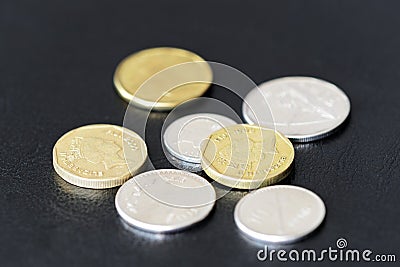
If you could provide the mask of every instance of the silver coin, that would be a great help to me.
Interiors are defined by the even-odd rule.
[[[345,93],[333,84],[322,80],[310,77],[287,77],[276,79],[266,82],[251,90],[244,100],[242,110],[244,119],[249,123],[269,127],[274,123],[276,129],[294,141],[305,142],[320,139],[334,132],[335,129],[343,123],[350,113],[350,102]],[[263,120],[263,114],[269,111],[265,104],[266,100],[274,118],[274,122]],[[265,100],[259,100],[264,97]]]
[[[168,152],[176,158],[191,163],[201,164],[201,145],[203,141],[207,140],[210,134],[220,129],[237,123],[231,119],[221,115],[209,113],[200,113],[196,114],[188,115],[178,119],[169,125],[165,131],[163,137],[163,142]]]
[[[163,169],[146,172],[134,177],[121,186],[116,195],[115,201],[116,209],[124,221],[133,226],[147,231],[160,233],[180,230],[189,226],[202,220],[209,214],[213,207],[216,199],[216,195],[214,189],[208,181],[201,177],[195,174],[180,170],[170,169]]]
[[[234,219],[236,224],[240,230],[249,236],[258,240],[276,243],[287,243],[295,241],[309,234],[317,228],[323,221],[326,212],[324,202],[314,193],[301,187],[285,185],[277,185],[259,189],[248,194],[237,203],[234,213]]]
[[[198,172],[202,171],[202,166],[201,164],[184,161],[175,157],[167,151],[165,154],[166,157],[171,164],[175,167],[179,169],[191,172]]]

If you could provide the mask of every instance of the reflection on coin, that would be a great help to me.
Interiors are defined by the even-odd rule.
[[[72,130],[61,137],[54,146],[53,151],[53,165],[55,170],[63,179],[72,184],[82,187],[97,189],[109,188],[121,185],[133,175],[144,163],[147,157],[147,150],[145,142],[134,132],[118,126],[98,124],[85,126]]]
[[[276,183],[285,178],[290,172],[294,156],[294,148],[290,141],[280,133],[273,130],[254,126],[241,124],[230,126],[215,132],[209,137],[209,140],[202,149],[203,156],[202,161],[203,170],[214,180],[224,185],[235,188],[244,189],[252,189]]]
[[[276,129],[281,132],[294,141],[301,142],[305,142],[319,139],[325,137],[330,134],[345,121],[350,112],[350,101],[343,91],[333,84],[319,79],[308,77],[285,77],[266,82],[253,89],[245,98],[242,108],[243,116],[248,123],[253,124],[257,124],[266,127],[271,127],[272,121],[263,121],[261,114],[270,109],[273,115]],[[264,101],[268,102],[269,108],[264,106]],[[261,101],[263,96],[265,100]]]
[[[322,222],[326,213],[323,201],[314,193],[301,187],[285,185],[277,185],[259,189],[250,193],[240,200],[235,207],[234,216],[235,223],[241,231],[253,238],[264,241],[271,242],[282,242],[286,243],[295,241],[309,234],[317,228]]]
[[[209,113],[199,113],[197,114],[187,115],[176,120],[168,126],[163,135],[163,142],[166,148],[174,157],[183,161],[197,164],[201,164],[201,143],[206,140],[212,133],[224,127],[236,124],[236,122],[231,119],[221,115]]]
[[[179,230],[187,227],[204,219],[210,212],[214,205],[216,197],[213,187],[203,178],[195,174],[180,170],[168,169],[163,169],[146,172],[134,177],[121,186],[117,193],[115,200],[115,205],[120,216],[129,224],[140,229],[152,232],[170,232]]]
[[[163,110],[169,110],[181,103],[190,99],[201,96],[208,88],[212,80],[212,71],[208,63],[204,61],[201,57],[189,51],[177,48],[160,47],[140,51],[129,56],[122,61],[116,69],[114,76],[114,84],[120,96],[127,101],[141,108]]]

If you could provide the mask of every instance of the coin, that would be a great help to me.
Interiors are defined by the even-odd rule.
[[[180,118],[171,123],[166,129],[163,136],[163,143],[170,154],[174,156],[174,157],[183,161],[201,165],[201,151],[200,147],[202,142],[206,141],[209,136],[214,132],[224,127],[236,124],[236,122],[231,119],[221,115],[209,113],[199,113],[197,114],[188,115]]]
[[[165,155],[168,161],[175,167],[179,169],[191,172],[198,172],[202,171],[202,167],[201,164],[184,161],[175,157],[167,151],[166,151]]]
[[[134,177],[121,186],[116,195],[115,202],[116,208],[121,218],[129,224],[140,229],[147,231],[160,233],[180,230],[201,221],[209,214],[213,207],[216,199],[216,195],[212,186],[203,178],[195,174],[180,170],[168,169],[163,169],[146,172]]]
[[[309,190],[300,187],[287,185],[277,185],[256,190],[248,194],[239,201],[235,207],[234,216],[235,223],[242,232],[255,239],[269,242],[280,243],[287,243],[295,241],[306,236],[316,229],[323,221],[326,212],[324,203],[319,196]]]
[[[55,144],[53,150],[53,165],[56,173],[69,183],[82,187],[97,189],[111,188],[120,185],[128,179],[137,171],[142,167],[147,157],[147,150],[145,142],[134,132],[122,127],[111,125],[100,124],[96,125],[89,125],[78,128],[71,131],[62,136]]]
[[[294,148],[290,141],[280,133],[273,130],[255,126],[241,124],[227,127],[215,132],[209,137],[209,141],[202,148],[202,166],[207,175],[216,181],[224,185],[235,188],[244,189],[252,189],[273,184],[278,182],[285,178],[290,172],[294,158]]]
[[[114,83],[117,91],[122,98],[136,106],[147,109],[164,110],[169,110],[183,102],[193,98],[201,96],[208,88],[212,80],[212,71],[209,65],[204,59],[190,51],[176,48],[164,47],[158,47],[140,51],[129,56],[120,62],[116,69],[114,76]]]
[[[335,129],[343,123],[350,113],[350,101],[343,91],[333,84],[322,80],[310,77],[285,77],[266,82],[251,90],[245,98],[242,108],[243,116],[246,121],[251,124],[257,124],[266,127],[270,127],[272,122],[263,120],[261,114],[266,112],[265,101],[268,103],[274,118],[275,128],[286,136],[294,141],[301,142],[306,142],[316,140],[327,136],[333,133]],[[260,100],[264,97],[264,101]]]

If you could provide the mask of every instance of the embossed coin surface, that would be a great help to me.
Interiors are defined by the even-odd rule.
[[[212,80],[212,71],[208,63],[201,57],[189,51],[177,48],[162,47],[143,50],[133,54],[124,59],[117,67],[114,76],[114,83],[118,93],[122,98],[136,106],[147,109],[168,110],[187,100],[201,96],[208,88]]]
[[[147,150],[145,142],[134,132],[122,127],[111,125],[100,125],[90,125],[81,127],[68,132],[57,141],[53,149],[53,165],[55,170],[63,179],[72,184],[82,187],[97,189],[110,188],[120,185],[131,177],[144,163],[147,157]]]
[[[273,115],[276,129],[281,132],[294,141],[301,142],[305,142],[320,139],[334,132],[335,129],[343,123],[350,113],[350,101],[343,91],[333,84],[322,80],[310,77],[287,77],[276,79],[266,82],[249,92],[245,99],[242,108],[243,115],[246,121],[251,124],[257,124],[266,127],[271,127],[271,121],[262,121],[262,113],[269,110],[260,99],[265,98]]]
[[[209,136],[214,132],[224,127],[236,124],[236,122],[231,119],[221,115],[209,113],[199,113],[197,114],[187,115],[176,120],[168,126],[163,135],[163,142],[168,152],[178,159],[183,161],[197,164],[201,164],[201,144],[206,141]]]
[[[326,212],[324,203],[319,196],[309,190],[300,187],[287,185],[277,185],[256,190],[243,197],[236,205],[234,213],[234,219],[236,224],[240,230],[249,236],[256,239],[269,242],[279,242],[286,243],[295,241],[309,234],[317,228],[323,221]]]
[[[202,220],[209,214],[213,207],[216,199],[216,195],[213,187],[203,178],[195,174],[180,170],[168,169],[163,169],[146,172],[134,177],[121,186],[117,193],[115,200],[115,204],[118,212],[124,221],[133,226],[151,232],[170,232],[179,230],[187,227]]]
[[[255,126],[241,124],[227,127],[213,133],[204,147],[202,147],[202,166],[207,175],[216,181],[224,185],[235,188],[244,189],[252,189],[273,184],[278,182],[286,177],[290,172],[294,157],[294,148],[290,141],[280,133],[273,130]]]

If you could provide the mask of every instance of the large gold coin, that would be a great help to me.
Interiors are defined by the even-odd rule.
[[[292,143],[283,135],[273,130],[250,125],[240,124],[224,128],[213,133],[202,148],[202,166],[207,175],[216,181],[224,185],[235,188],[244,189],[252,189],[276,183],[285,178],[290,172],[294,157],[294,149]]]
[[[63,179],[72,184],[82,187],[97,189],[111,188],[120,185],[134,175],[143,165],[147,157],[147,150],[145,142],[134,132],[118,126],[98,124],[85,126],[72,130],[61,137],[54,146],[53,151],[53,165],[55,170]]]
[[[160,47],[140,51],[129,56],[120,62],[116,69],[114,76],[114,83],[117,91],[122,98],[136,106],[147,109],[164,110],[168,110],[172,109],[183,102],[200,96],[205,93],[212,81],[212,71],[208,63],[201,57],[189,51],[177,48]]]

